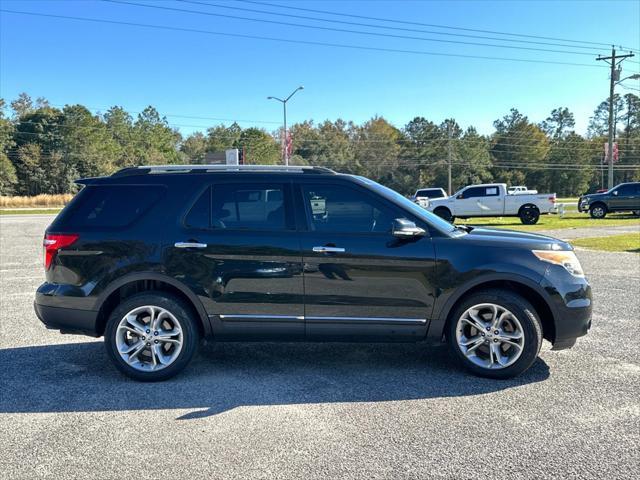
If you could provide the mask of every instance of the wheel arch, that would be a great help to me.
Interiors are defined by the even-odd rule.
[[[96,331],[99,336],[103,335],[110,314],[121,301],[137,293],[148,291],[166,291],[182,299],[192,310],[198,320],[198,325],[201,335],[211,335],[211,328],[208,316],[201,301],[193,291],[181,282],[168,276],[155,272],[139,272],[122,277],[112,283],[101,293],[96,302],[95,309],[98,313],[96,323]]]
[[[592,208],[596,206],[602,206],[606,212],[610,211],[606,202],[601,200],[598,200],[589,205],[589,210],[590,212]]]
[[[428,331],[428,337],[432,339],[443,340],[453,313],[460,302],[470,295],[482,290],[493,289],[503,289],[520,295],[532,304],[540,319],[544,338],[553,343],[556,337],[555,321],[557,317],[550,303],[546,298],[543,289],[536,283],[523,277],[515,275],[511,276],[498,276],[491,278],[487,278],[473,282],[461,288],[448,299],[437,315],[433,319]]]

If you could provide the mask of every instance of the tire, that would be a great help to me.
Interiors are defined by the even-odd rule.
[[[607,213],[607,207],[602,203],[596,203],[592,205],[591,204],[589,211],[591,217],[595,219],[600,219],[605,218],[605,217]]]
[[[512,378],[527,370],[536,360],[542,344],[543,334],[540,320],[536,311],[523,297],[507,290],[492,289],[477,292],[466,298],[456,306],[450,317],[446,331],[447,340],[452,351],[465,368],[475,375],[498,379]],[[492,309],[489,305],[495,306],[498,313],[498,318],[502,317],[503,321],[487,331],[492,313]],[[473,320],[468,314],[475,312],[475,317],[480,319],[482,323],[475,323],[479,328],[472,327],[466,319]],[[500,339],[508,340],[511,344],[503,343]],[[497,350],[499,357],[494,355]],[[516,339],[519,331],[520,337]]]
[[[536,224],[539,220],[540,216],[540,212],[538,208],[534,205],[526,205],[521,208],[519,212],[519,216],[521,223],[527,225],[531,225]]]
[[[455,219],[456,218],[452,216],[451,212],[448,208],[444,207],[437,207],[434,211],[435,214],[446,221],[450,222],[452,224]]]
[[[127,298],[114,309],[110,315],[105,328],[105,346],[109,357],[119,371],[135,380],[148,382],[165,380],[174,376],[184,369],[194,356],[199,344],[199,329],[191,309],[183,300],[167,292],[151,291],[137,294]],[[152,311],[158,322],[154,329],[149,325]]]

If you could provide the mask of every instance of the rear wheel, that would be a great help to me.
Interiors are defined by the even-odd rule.
[[[142,381],[156,381],[168,379],[181,371],[189,363],[197,349],[199,337],[198,327],[189,307],[179,298],[164,292],[148,292],[138,294],[126,299],[114,309],[110,316],[105,329],[105,344],[107,352],[116,367],[127,376]]]
[[[601,219],[605,217],[607,213],[607,210],[605,205],[601,203],[597,203],[593,205],[592,205],[589,210],[590,216],[595,219]]]
[[[535,310],[524,298],[508,291],[495,289],[477,292],[459,304],[450,319],[447,337],[451,349],[464,366],[473,373],[480,376],[503,379],[513,377],[527,370],[536,359],[542,344],[542,332],[541,323]]]
[[[540,212],[538,208],[534,205],[526,205],[521,208],[519,213],[519,217],[522,223],[522,224],[529,225],[536,224],[538,221],[540,216]]]
[[[437,207],[433,212],[441,218],[451,223],[455,220],[455,217],[454,217],[449,209],[445,207]]]

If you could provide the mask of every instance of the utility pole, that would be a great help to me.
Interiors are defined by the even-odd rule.
[[[447,147],[448,153],[448,195],[452,195],[452,138],[451,123],[449,122],[447,123],[448,143]]]
[[[608,137],[608,149],[607,153],[608,161],[608,189],[612,189],[614,186],[614,170],[613,166],[614,136],[615,127],[614,122],[614,95],[615,85],[619,79],[619,72],[616,68],[625,58],[629,58],[635,55],[631,53],[620,55],[616,55],[615,47],[612,46],[611,56],[606,57],[598,56],[596,60],[600,61],[604,61],[610,64],[610,81],[609,104]]]

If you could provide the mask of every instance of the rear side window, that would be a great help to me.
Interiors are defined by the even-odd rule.
[[[293,223],[285,207],[285,201],[284,186],[280,184],[218,184],[210,187],[200,196],[187,215],[185,221],[186,226],[193,228],[235,229],[258,230],[284,230]]]
[[[156,202],[160,199],[164,191],[163,187],[157,186],[135,185],[110,185],[90,186],[84,188],[74,201],[71,209],[67,212],[62,220],[66,225],[76,228],[94,227],[99,228],[122,228],[137,220]]]

